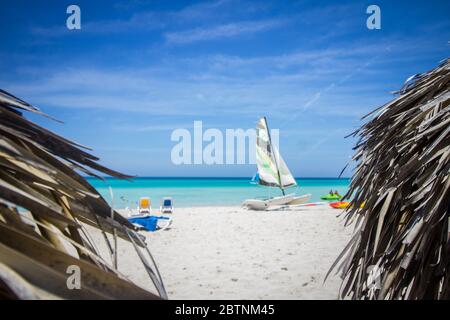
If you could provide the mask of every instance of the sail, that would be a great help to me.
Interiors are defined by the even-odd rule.
[[[257,123],[256,132],[256,161],[258,169],[259,179],[259,184],[269,186],[274,186],[282,188],[296,185],[296,182],[278,151],[272,144],[269,133],[266,120],[265,118],[261,118]]]
[[[260,183],[259,174],[257,171],[254,176],[252,178],[250,183],[253,184],[258,184]]]
[[[296,181],[292,175],[289,169],[283,159],[279,153],[279,152],[275,146],[273,146],[274,151],[277,156],[278,162],[278,166],[280,174],[281,183],[281,187],[283,188],[297,185]]]

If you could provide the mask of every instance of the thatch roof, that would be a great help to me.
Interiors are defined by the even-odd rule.
[[[94,176],[95,172],[121,178],[129,177],[99,165],[96,157],[87,152],[87,148],[66,139],[30,121],[23,116],[22,111],[42,114],[38,109],[0,89],[0,298],[43,298],[47,297],[66,298],[113,299],[115,298],[152,299],[159,297],[140,288],[119,274],[114,263],[116,257],[115,248],[117,236],[132,242],[145,266],[160,296],[165,298],[166,294],[156,267],[147,260],[153,261],[141,235],[137,233],[134,226],[112,209],[100,195],[78,172]],[[102,231],[109,247],[113,262],[108,263],[98,255],[95,244],[91,242],[84,224],[90,225]],[[80,266],[83,279],[82,290],[69,290],[66,285],[67,269],[71,265]],[[78,254],[74,256],[69,254],[63,242],[71,244]]]
[[[450,243],[449,239],[450,181],[450,58],[434,69],[410,78],[395,99],[370,114],[371,119],[353,134],[359,138],[353,159],[358,163],[352,178],[347,198],[352,199],[353,205],[346,213],[347,223],[355,222],[356,230],[354,236],[339,258],[340,267],[344,280],[341,295],[359,299],[450,299],[449,268]]]

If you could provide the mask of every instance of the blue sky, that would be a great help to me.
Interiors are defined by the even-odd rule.
[[[65,122],[63,125],[33,116],[34,120],[69,138],[93,148],[103,164],[130,174],[145,176],[251,176],[256,169],[251,165],[172,165],[170,152],[175,143],[170,140],[171,131],[178,128],[192,129],[194,120],[202,120],[205,128],[253,128],[259,116],[266,115],[271,127],[280,129],[281,150],[286,162],[296,176],[311,177],[336,177],[350,158],[355,140],[343,138],[361,124],[360,118],[374,108],[390,100],[393,92],[411,75],[428,70],[450,55],[450,1],[444,1],[254,1],[225,0],[192,2],[184,1],[120,1],[0,1],[0,87],[39,107],[45,112]],[[66,27],[66,7],[75,3],[81,7],[81,30],[70,31]],[[366,29],[366,7],[376,3],[381,9],[381,30]]]

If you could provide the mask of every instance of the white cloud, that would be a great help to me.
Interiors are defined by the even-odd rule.
[[[247,21],[231,23],[210,27],[205,27],[175,32],[169,32],[165,34],[166,41],[173,44],[183,44],[216,39],[236,37],[241,35],[252,34],[265,31],[279,27],[285,24],[287,20],[275,19],[270,20],[254,21]]]
[[[128,19],[116,19],[93,21],[86,21],[82,20],[81,30],[77,31],[78,33],[87,34],[104,34],[119,33],[133,31],[150,31],[163,28],[167,23],[155,12],[143,12],[134,14]],[[44,27],[36,26],[31,29],[31,32],[35,35],[45,37],[58,37],[71,35],[72,31],[68,30],[63,24],[58,26]]]
[[[252,73],[252,68],[246,67],[245,74],[239,71],[235,74],[229,71],[223,76],[221,71],[203,61],[203,69],[196,68],[197,60],[193,66],[188,67],[182,62],[172,61],[172,66],[161,66],[168,69],[167,74],[171,74],[172,67],[178,70],[190,69],[188,72],[181,72],[175,77],[165,76],[163,72],[155,72],[151,69],[137,69],[131,68],[124,70],[86,69],[49,70],[35,80],[15,82],[8,81],[3,84],[6,89],[41,107],[50,106],[65,108],[104,109],[112,111],[130,112],[157,115],[178,115],[215,116],[219,114],[228,115],[253,115],[269,112],[274,116],[283,116],[288,112],[298,111],[319,88],[321,84],[334,81],[340,74],[330,74],[314,75],[314,68],[310,68],[305,74],[289,81],[284,78],[281,70],[278,80],[274,80],[271,68],[260,70],[261,74],[256,78]],[[253,65],[253,69],[263,68],[263,64]],[[203,72],[207,72],[208,76],[202,77]],[[209,62],[214,65],[214,58]]]
[[[216,20],[218,16],[225,15],[224,12],[229,12],[223,9],[227,6],[233,4],[234,0],[218,0],[216,1],[210,1],[189,5],[177,11],[148,11],[142,10],[136,13],[132,13],[128,18],[124,18],[101,20],[91,21],[82,19],[82,28],[79,32],[85,34],[103,34],[108,35],[114,33],[122,33],[131,31],[138,32],[146,32],[150,31],[161,30],[169,26],[173,27],[188,23],[197,23],[207,20]],[[58,37],[70,35],[72,33],[63,25],[45,27],[41,26],[33,26],[30,31],[35,35],[45,37]],[[119,2],[114,6],[121,10],[144,5],[142,1],[137,0],[132,3],[125,3]],[[248,10],[249,6],[241,5],[240,8],[242,12]]]
[[[0,78],[0,86],[43,108],[49,106],[65,108],[103,109],[118,112],[129,112],[156,115],[203,116],[232,115],[251,116],[268,112],[274,117],[284,117],[288,113],[301,113],[302,108],[315,115],[335,114],[339,116],[359,117],[381,100],[375,98],[397,87],[385,87],[383,81],[370,81],[371,77],[392,76],[389,65],[396,59],[403,59],[408,52],[408,60],[420,56],[424,50],[435,50],[434,46],[427,46],[417,42],[398,41],[371,64],[366,64],[384,47],[382,42],[373,43],[353,42],[325,49],[297,50],[286,54],[248,57],[220,55],[195,56],[191,58],[173,56],[150,64],[133,64],[125,68],[92,68],[92,64],[72,66],[67,68],[42,66],[27,70],[27,74],[19,74],[16,81]]]

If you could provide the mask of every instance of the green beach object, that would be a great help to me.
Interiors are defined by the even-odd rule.
[[[343,197],[342,196],[333,194],[327,194],[329,195],[322,196],[321,199],[324,200],[339,200]]]

